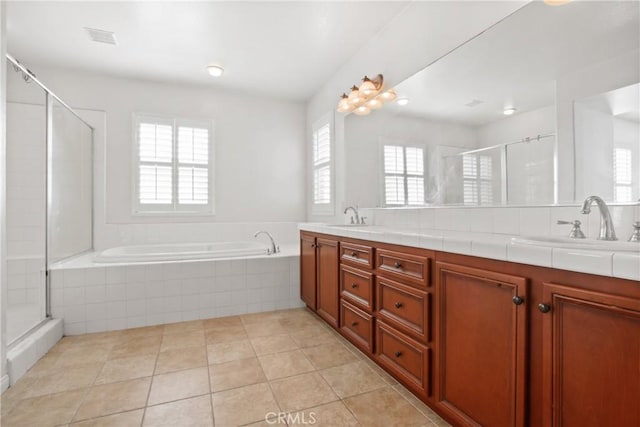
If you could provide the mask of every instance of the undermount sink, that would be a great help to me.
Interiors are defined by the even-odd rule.
[[[640,243],[635,242],[617,241],[610,241],[590,239],[584,239],[544,236],[524,236],[522,237],[513,237],[510,243],[518,244],[542,246],[573,249],[588,250],[616,251],[635,252],[640,252]]]
[[[344,227],[348,228],[355,227],[366,227],[370,224],[329,224],[330,227]]]

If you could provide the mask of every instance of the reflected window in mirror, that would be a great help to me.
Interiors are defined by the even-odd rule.
[[[486,155],[466,154],[463,157],[463,196],[464,204],[470,204],[474,205],[481,204],[489,204],[493,203],[492,162],[492,158]]]
[[[399,145],[383,145],[384,180],[384,206],[390,206],[423,205],[425,201],[424,148],[420,147]]]
[[[329,114],[324,117],[312,125],[312,163],[313,197],[312,212],[315,214],[333,214],[332,167],[333,163],[332,136],[332,126],[331,115]]]
[[[614,150],[614,196],[616,201],[621,202],[632,202],[632,150],[628,148],[622,148],[616,147]]]

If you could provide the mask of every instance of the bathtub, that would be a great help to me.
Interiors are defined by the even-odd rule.
[[[267,254],[267,246],[258,242],[240,241],[236,242],[194,243],[144,245],[115,247],[100,252],[94,256],[93,261],[97,263],[129,263],[190,260],[197,260],[223,258],[232,258]]]

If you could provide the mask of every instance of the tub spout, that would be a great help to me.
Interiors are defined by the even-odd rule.
[[[267,250],[267,254],[269,255],[281,252],[279,247],[275,242],[271,234],[267,231],[260,230],[262,231],[257,231],[254,235],[254,237],[258,238],[256,237],[261,234],[266,234],[270,240],[270,243],[271,247]]]

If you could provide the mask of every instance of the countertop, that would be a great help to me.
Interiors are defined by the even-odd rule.
[[[317,223],[302,223],[298,226],[300,230],[378,242],[408,246],[526,264],[640,281],[640,245],[638,252],[609,251],[562,248],[511,242],[513,237],[521,237],[502,234],[394,227],[372,226],[340,226]]]

